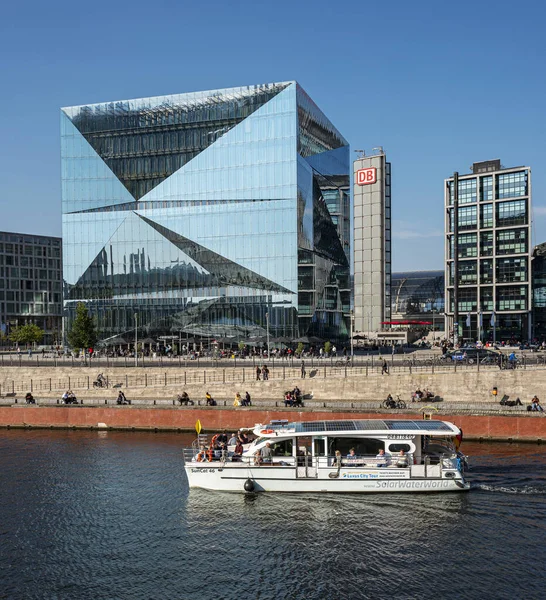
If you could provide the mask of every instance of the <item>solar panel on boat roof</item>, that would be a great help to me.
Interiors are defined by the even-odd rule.
[[[400,430],[415,429],[427,431],[451,431],[451,428],[443,422],[431,420],[415,421],[409,420],[403,421],[386,421],[387,429],[396,430]]]
[[[355,423],[357,429],[362,430],[385,430],[388,428],[384,420],[356,420]]]

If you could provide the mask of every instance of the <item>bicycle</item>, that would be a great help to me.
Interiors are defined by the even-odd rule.
[[[351,361],[350,357],[345,357],[347,358],[337,360],[334,362],[334,366],[336,367],[340,367],[349,366],[351,362]]]
[[[398,394],[396,400],[392,399],[385,399],[380,406],[380,408],[389,409],[403,409],[407,408],[407,406],[405,402],[401,399],[399,395]]]

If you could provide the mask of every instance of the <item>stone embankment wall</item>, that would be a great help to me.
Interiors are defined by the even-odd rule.
[[[80,398],[115,398],[120,388],[130,398],[174,398],[185,389],[193,399],[204,399],[206,391],[219,398],[233,398],[236,392],[248,391],[254,399],[281,400],[285,391],[298,385],[304,394],[311,395],[315,400],[380,401],[390,393],[409,402],[411,393],[418,388],[431,390],[440,400],[448,402],[464,401],[495,402],[506,393],[512,399],[518,397],[527,404],[535,393],[540,397],[546,383],[546,368],[519,369],[514,371],[501,371],[496,368],[483,368],[478,371],[475,366],[464,368],[436,368],[434,372],[406,368],[388,375],[381,375],[380,370],[357,367],[353,369],[333,368],[326,365],[308,371],[306,379],[302,379],[298,368],[278,367],[271,369],[269,381],[256,381],[253,368],[165,368],[112,368],[103,372],[111,384],[108,389],[92,389],[96,372],[84,367],[64,368],[13,368],[5,367],[0,369],[0,395],[12,394],[21,397],[29,390],[38,398],[59,398],[65,390],[71,388]],[[497,399],[490,395],[494,385],[498,388],[499,395]]]

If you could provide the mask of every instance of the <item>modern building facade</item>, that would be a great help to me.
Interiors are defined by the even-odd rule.
[[[350,310],[349,265],[342,239],[336,201],[328,205],[324,198],[337,195],[343,208],[343,194],[349,185],[349,144],[296,82],[279,83],[71,107],[61,110],[62,177],[65,313],[69,325],[78,302],[84,301],[96,317],[101,337],[130,336],[137,322],[141,337],[167,335],[252,338],[269,335],[295,338],[304,334],[336,338],[347,336]]]
[[[13,328],[31,323],[35,324],[45,331],[43,344],[57,344],[61,342],[62,319],[62,247],[61,238],[8,232],[0,232],[0,331],[7,336]]]
[[[533,337],[541,341],[546,340],[546,243],[541,243],[533,248],[532,271],[533,305]]]
[[[392,303],[391,308],[391,324],[418,325],[429,324],[433,331],[444,330],[445,292],[444,271],[415,271],[411,272],[392,273],[391,292]]]
[[[532,332],[531,305],[531,169],[527,167],[503,168],[499,160],[474,163],[471,174],[458,176],[458,199],[455,194],[454,177],[445,180],[446,332],[458,335],[459,339],[474,340],[478,338],[502,340],[516,339],[521,340],[530,339]],[[457,261],[458,327],[454,325],[455,291],[455,265]],[[457,257],[455,251],[455,229],[457,229]]]
[[[354,324],[356,332],[371,332],[378,331],[384,327],[384,323],[390,321],[391,305],[391,164],[387,162],[385,153],[382,148],[377,148],[368,153],[363,152],[353,164],[354,230]]]

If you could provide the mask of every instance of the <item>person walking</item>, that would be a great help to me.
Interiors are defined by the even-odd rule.
[[[301,378],[305,378],[306,375],[305,364],[303,360],[301,362]]]
[[[256,369],[256,379],[258,382],[261,378],[261,370],[260,366],[257,366]]]
[[[385,359],[383,359],[382,366],[382,375],[385,374],[389,374],[388,365]]]

